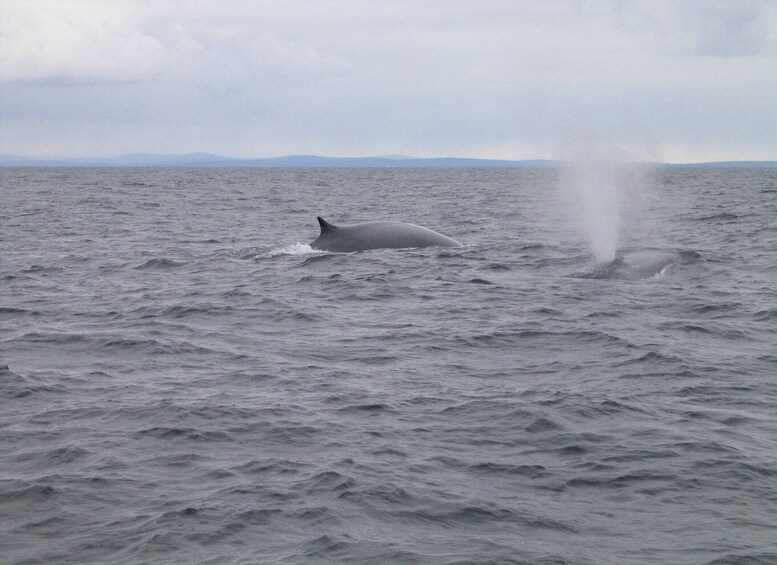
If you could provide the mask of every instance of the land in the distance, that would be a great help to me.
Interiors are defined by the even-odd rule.
[[[137,153],[105,158],[77,158],[51,159],[9,155],[0,155],[0,167],[225,167],[328,168],[549,168],[563,165],[562,161],[541,159],[523,160],[505,160],[443,157],[435,158],[419,158],[402,156],[346,157],[328,157],[312,155],[296,155],[268,158],[232,158],[208,153],[166,154]],[[660,166],[706,168],[777,168],[777,161],[719,161],[694,163],[659,163]]]

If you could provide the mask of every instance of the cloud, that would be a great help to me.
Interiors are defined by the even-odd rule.
[[[0,82],[45,85],[87,85],[167,82],[175,85],[179,91],[190,90],[193,99],[203,93],[221,97],[248,91],[274,92],[278,97],[292,83],[352,71],[346,56],[332,54],[321,37],[330,32],[298,6],[296,11],[280,3],[264,2],[260,4],[235,2],[227,6],[204,2],[147,2],[65,0],[42,2],[10,0],[0,5]],[[337,14],[331,12],[327,17],[332,23]]]
[[[717,2],[694,10],[689,19],[692,23],[691,34],[694,51],[698,55],[724,57],[754,56],[763,53],[769,44],[769,27],[764,18],[764,11],[761,5],[743,3]]]
[[[760,55],[775,56],[773,29],[775,25],[774,4],[760,0],[741,0],[737,2],[722,0],[692,0],[680,2],[623,3],[612,8],[616,25],[636,38],[645,39],[659,53],[673,56],[732,57],[746,57]]]
[[[3,3],[0,30],[0,80],[7,82],[30,82],[63,84],[129,82],[145,79],[167,68],[173,60],[187,58],[197,51],[198,45],[181,27],[169,22],[157,26],[151,17],[131,4],[116,2],[69,1],[29,2],[11,0]]]
[[[549,156],[568,128],[587,127],[614,136],[648,136],[672,147],[699,146],[714,134],[717,148],[737,143],[775,147],[777,140],[766,125],[777,110],[773,97],[777,84],[774,68],[777,4],[765,2],[643,2],[550,0],[546,2],[495,0],[479,4],[466,1],[355,0],[171,1],[88,1],[26,2],[0,0],[0,96],[7,111],[0,126],[0,151],[19,152],[23,145],[42,153],[47,145],[65,148],[68,132],[88,132],[80,142],[102,151],[207,151],[243,156],[307,152],[338,154],[402,153],[521,157]],[[35,138],[14,132],[35,132]]]

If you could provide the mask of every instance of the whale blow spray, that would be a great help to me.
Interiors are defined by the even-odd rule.
[[[598,263],[608,263],[615,260],[624,222],[636,218],[635,212],[644,186],[646,169],[622,150],[593,144],[575,153],[563,168],[560,178],[560,193],[567,206],[572,222],[587,239],[592,254]]]

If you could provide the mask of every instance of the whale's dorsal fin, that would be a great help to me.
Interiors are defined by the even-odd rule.
[[[318,216],[317,219],[320,225],[322,235],[328,232],[330,232],[337,228],[336,227],[325,220],[322,217]]]

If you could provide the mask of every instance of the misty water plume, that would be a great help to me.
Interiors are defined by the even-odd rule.
[[[614,260],[626,228],[635,229],[640,223],[641,204],[649,183],[650,169],[644,162],[644,156],[635,151],[613,145],[584,139],[573,145],[573,150],[566,156],[559,182],[559,193],[567,213],[565,221],[586,239],[591,253],[598,263],[608,263]]]

